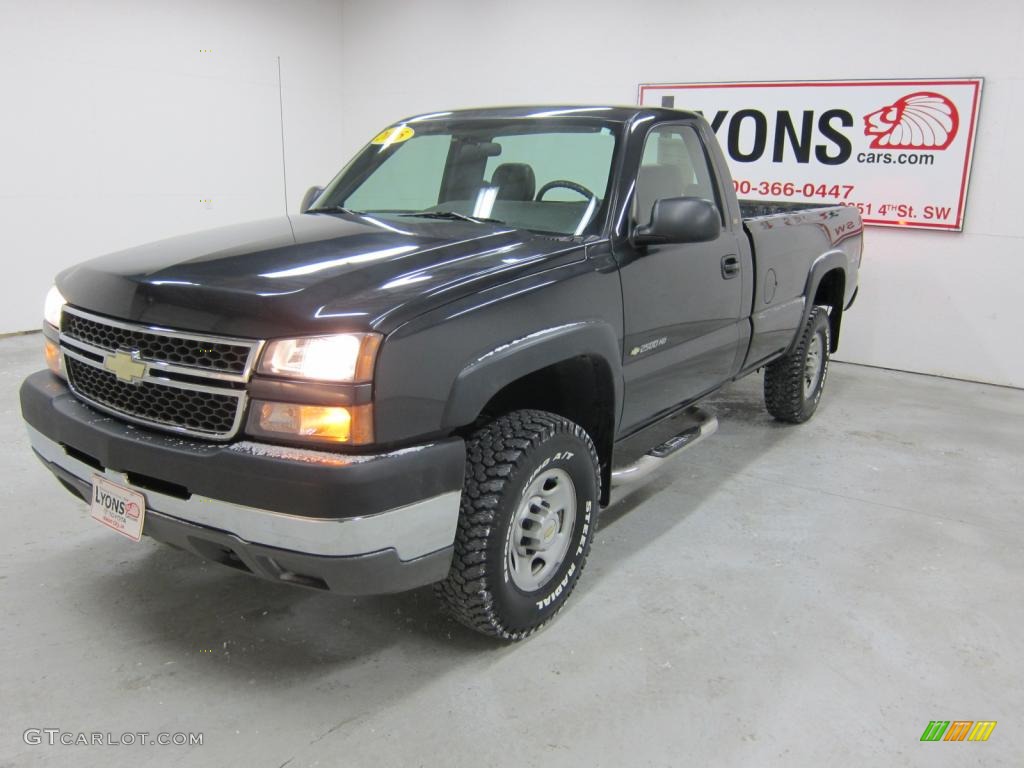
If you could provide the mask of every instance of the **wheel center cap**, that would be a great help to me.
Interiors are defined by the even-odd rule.
[[[551,542],[557,532],[557,522],[552,519],[548,519],[543,525],[541,529],[541,542],[546,545]]]

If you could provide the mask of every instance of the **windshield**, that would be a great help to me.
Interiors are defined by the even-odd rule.
[[[402,124],[382,131],[332,182],[310,210],[324,212],[337,209],[383,216],[445,218],[501,225],[560,235],[587,235],[603,214],[617,141],[618,124],[592,118],[534,118],[443,120]]]

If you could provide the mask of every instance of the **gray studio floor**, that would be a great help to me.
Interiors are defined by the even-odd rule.
[[[1019,766],[1024,749],[1024,504],[1024,392],[835,363],[818,416],[804,427],[777,427],[761,409],[759,376],[732,386],[715,399],[721,431],[678,463],[674,473],[606,512],[586,572],[569,608],[550,628],[525,644],[501,647],[469,633],[437,613],[430,591],[356,600],[265,583],[146,541],[136,545],[99,528],[35,461],[23,434],[15,394],[22,376],[41,366],[40,338],[0,339],[3,525],[0,588],[3,594],[0,765],[151,766],[576,766]],[[22,731],[47,726],[69,731],[200,731],[203,746],[28,746]],[[919,743],[932,719],[999,721],[988,743]]]

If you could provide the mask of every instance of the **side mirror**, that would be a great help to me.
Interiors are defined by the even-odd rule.
[[[306,191],[300,203],[299,214],[307,212],[312,205],[323,191],[323,187],[313,186]]]
[[[675,197],[661,199],[654,202],[650,224],[636,227],[633,232],[632,241],[635,245],[708,242],[718,237],[722,227],[721,218],[716,206],[704,199],[693,197]]]

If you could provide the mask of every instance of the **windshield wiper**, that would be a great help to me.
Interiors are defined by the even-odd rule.
[[[415,217],[452,220],[466,221],[474,223],[487,223],[506,224],[499,219],[474,217],[451,211],[425,211],[414,213],[402,213],[397,215],[404,217]]]
[[[328,206],[320,208],[309,209],[305,212],[314,214],[321,213],[337,213],[353,215],[361,215],[361,212],[356,211],[340,206],[335,205],[333,206]]]

